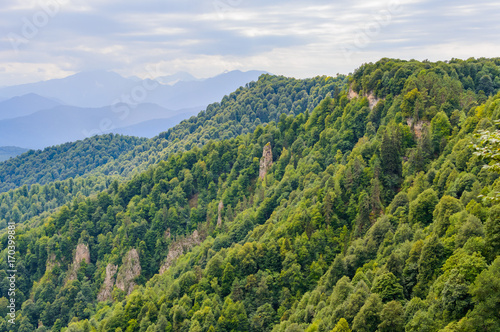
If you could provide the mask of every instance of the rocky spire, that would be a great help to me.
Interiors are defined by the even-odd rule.
[[[273,159],[272,150],[270,142],[269,142],[264,146],[263,150],[263,154],[261,159],[260,160],[259,178],[263,180],[268,170],[272,165],[273,163]]]

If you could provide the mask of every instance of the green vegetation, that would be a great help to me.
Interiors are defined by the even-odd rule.
[[[346,77],[342,75],[335,77],[319,76],[314,78],[301,80],[264,74],[260,76],[258,82],[252,82],[223,98],[221,102],[209,105],[206,110],[174,127],[119,157],[119,158],[96,169],[94,174],[118,174],[126,177],[145,170],[150,166],[164,160],[172,153],[190,150],[195,146],[201,147],[211,140],[221,140],[233,138],[242,134],[252,133],[258,125],[264,125],[272,121],[278,122],[282,114],[295,115],[312,111],[326,96],[335,97],[346,87]]]
[[[108,135],[96,136],[80,141],[47,148],[43,150],[31,150],[23,154],[16,158],[13,158],[0,164],[0,192],[3,192],[20,187],[24,185],[39,184],[43,184],[75,177],[83,175],[96,168],[116,158],[121,154],[126,152],[138,145],[144,143],[147,139],[109,134]]]
[[[379,63],[365,65],[350,78],[354,91],[390,91],[384,79],[375,89],[360,89],[361,82],[370,82],[372,73],[391,61],[398,69],[407,68],[398,93],[376,93],[381,99],[373,108],[366,97],[348,99],[348,92],[330,88],[318,93],[319,105],[310,112],[277,115],[249,131],[214,137],[215,124],[188,129],[194,118],[164,135],[173,145],[129,152],[130,165],[152,166],[123,182],[113,181],[94,196],[75,198],[54,212],[36,216],[17,226],[18,314],[15,327],[0,317],[0,331],[286,331],[497,331],[500,324],[499,309],[500,237],[500,204],[480,198],[500,191],[500,175],[488,168],[470,145],[480,130],[495,131],[494,120],[500,119],[500,94],[496,85],[486,94],[465,85],[459,76],[442,68],[451,65],[456,73],[471,63],[498,70],[495,60],[484,59],[441,63],[422,63],[383,59]],[[448,91],[440,97],[430,92],[419,107],[419,98],[408,94],[416,88],[422,94],[419,83]],[[5,308],[8,300],[6,275],[1,275],[0,305]],[[273,164],[267,169],[262,166],[263,150],[270,144]],[[6,250],[0,255],[0,275],[6,268]],[[8,238],[5,232],[0,237],[0,248],[6,249]],[[249,94],[245,99],[265,103],[261,96]],[[244,109],[230,128],[236,128],[246,114]],[[117,169],[119,159],[98,169]],[[121,175],[132,174],[125,164]],[[279,79],[266,75],[260,81]],[[376,77],[386,75],[381,68]],[[178,131],[181,137],[169,136]]]
[[[139,139],[116,135],[97,136],[85,140],[49,148],[42,151],[33,151],[0,164],[0,190],[15,189],[8,193],[0,194],[0,229],[4,228],[10,219],[23,222],[36,218],[37,224],[41,217],[76,198],[82,199],[105,189],[115,180],[121,182],[169,156],[173,152],[207,144],[211,139],[230,138],[240,134],[253,132],[257,125],[270,121],[277,121],[282,114],[297,114],[301,112],[312,111],[326,96],[337,96],[344,87],[346,78],[342,75],[334,78],[324,76],[304,80],[266,75],[262,75],[258,82],[253,82],[226,97],[221,103],[214,103],[196,117],[192,117],[164,133],[150,140]],[[41,186],[31,184],[46,184]]]

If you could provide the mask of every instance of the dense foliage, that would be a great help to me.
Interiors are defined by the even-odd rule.
[[[4,192],[24,185],[41,184],[72,178],[82,175],[116,158],[120,155],[145,142],[147,139],[109,134],[108,135],[96,136],[79,141],[46,148],[43,150],[31,150],[19,156],[0,163],[0,192]]]
[[[253,132],[258,125],[273,121],[277,122],[282,114],[295,115],[306,112],[310,112],[327,96],[336,97],[345,86],[346,77],[342,75],[335,77],[320,76],[302,80],[265,74],[260,76],[258,82],[251,82],[223,98],[221,102],[209,105],[207,109],[152,139],[110,163],[96,169],[94,174],[118,174],[124,176],[128,176],[144,170],[149,166],[167,158],[170,153],[189,150],[195,146],[201,147],[209,141],[214,139],[218,140],[234,138],[239,135]]]
[[[76,199],[79,201],[90,195],[103,191],[110,185],[111,179],[104,177],[89,176],[84,178],[80,177],[74,180],[70,178],[66,180],[53,182],[44,185],[34,184],[29,187],[26,184],[19,188],[0,194],[0,230],[6,227],[9,221],[13,221],[19,223],[30,222],[30,226],[37,224],[51,213],[63,205]]]
[[[30,221],[18,226],[18,294],[19,308],[15,327],[0,317],[0,330],[13,331],[309,331],[498,331],[499,320],[500,226],[500,203],[479,198],[500,191],[500,174],[483,167],[485,163],[471,148],[475,132],[495,130],[494,121],[500,119],[500,93],[483,100],[483,95],[465,87],[459,79],[441,70],[441,63],[424,63],[426,71],[417,66],[409,73],[400,94],[388,94],[372,108],[365,97],[349,99],[347,91],[326,95],[313,112],[279,115],[278,119],[247,133],[178,151],[124,183],[112,182],[98,195],[73,200],[52,214],[41,217],[37,228]],[[429,99],[420,110],[407,96],[421,79],[426,84],[455,89],[453,95]],[[5,318],[7,280],[3,274],[0,298],[0,310]],[[270,145],[273,163],[267,170],[261,156]],[[0,267],[6,271],[6,249],[0,258]],[[0,236],[0,248],[6,248],[7,234]],[[450,98],[455,98],[451,108],[444,106]],[[477,63],[494,63],[484,58]],[[391,60],[399,66],[407,62]]]
[[[384,58],[374,64],[370,63],[363,65],[356,70],[352,76],[352,88],[357,92],[371,92],[380,97],[384,97],[390,94],[395,95],[404,94],[416,88],[418,92],[410,98],[410,103],[422,103],[421,107],[437,98],[447,102],[452,105],[458,101],[454,92],[461,89],[469,90],[475,92],[480,100],[484,101],[485,96],[494,95],[500,88],[500,58],[487,59],[483,58],[479,59],[471,58],[467,60],[453,59],[449,61],[433,63],[426,61],[420,62],[415,60],[405,61]]]
[[[110,183],[116,180],[120,182],[156,163],[167,158],[169,154],[196,146],[204,146],[210,139],[231,138],[240,134],[253,132],[256,126],[271,121],[277,121],[281,114],[298,114],[304,111],[311,111],[327,96],[336,96],[345,86],[345,76],[333,78],[325,76],[302,80],[279,76],[262,75],[257,82],[252,82],[228,96],[220,103],[214,103],[196,117],[192,117],[151,140],[133,139],[117,135],[107,135],[94,137],[81,141],[48,148],[43,151],[31,151],[0,165],[0,188],[19,188],[0,195],[0,229],[4,228],[10,219],[23,222],[42,215],[71,201],[77,197],[95,194],[107,188]],[[30,187],[21,187],[35,183],[42,184],[49,181],[60,180],[46,185]],[[125,148],[119,154],[122,144]]]

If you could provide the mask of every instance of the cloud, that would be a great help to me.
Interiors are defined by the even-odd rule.
[[[95,69],[110,69],[126,75],[145,75],[147,65],[157,65],[165,75],[183,69],[199,77],[215,75],[225,70],[239,70],[258,69],[291,76],[306,77],[318,74],[348,73],[364,62],[377,60],[382,57],[396,57],[424,59],[444,59],[452,57],[498,56],[500,5],[494,1],[479,1],[471,5],[469,1],[385,0],[328,1],[324,0],[301,1],[225,0],[33,0],[12,0],[0,9],[0,29],[6,33],[0,36],[0,86],[58,77],[67,73]]]

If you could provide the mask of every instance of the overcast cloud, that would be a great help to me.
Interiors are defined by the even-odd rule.
[[[307,77],[322,74],[350,73],[362,63],[389,57],[412,59],[446,60],[451,58],[488,57],[500,57],[500,3],[493,1],[478,1],[473,4],[469,1],[373,0],[342,1],[238,0],[9,0],[0,10],[0,86],[10,85],[67,76],[80,71],[102,69],[115,71],[125,76],[147,77],[171,74],[180,71],[187,71],[198,77],[212,76],[227,70],[263,70],[288,76]]]

